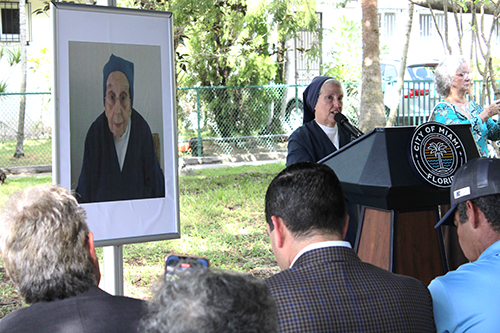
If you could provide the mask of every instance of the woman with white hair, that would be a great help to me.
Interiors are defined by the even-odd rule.
[[[446,124],[471,124],[471,129],[481,157],[488,157],[488,153],[487,140],[500,140],[500,123],[490,118],[500,113],[500,101],[496,101],[484,109],[474,101],[466,99],[466,95],[469,91],[470,87],[471,75],[469,71],[469,66],[464,57],[460,56],[449,56],[440,63],[435,72],[435,76],[434,80],[437,92],[443,97],[443,100],[435,106],[428,120]]]

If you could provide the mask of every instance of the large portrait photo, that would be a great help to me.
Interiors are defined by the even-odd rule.
[[[179,237],[179,229],[175,92],[175,76],[173,60],[172,14],[167,12],[154,12],[121,8],[56,3],[52,3],[54,11],[55,69],[56,77],[54,93],[56,102],[56,121],[54,181],[71,190],[77,200],[87,210],[88,222],[94,232],[97,245],[114,245]]]
[[[161,67],[160,48],[156,46],[69,42],[70,119],[71,145],[71,185],[77,199],[80,203],[85,203],[165,197],[164,179],[160,145],[162,139],[161,87],[160,72],[156,69]]]

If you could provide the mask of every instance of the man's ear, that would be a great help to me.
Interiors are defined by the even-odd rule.
[[[287,231],[286,226],[282,218],[274,216],[271,216],[271,218],[274,228],[275,245],[280,248],[284,246],[284,240],[286,232]]]
[[[95,267],[95,272],[96,276],[97,284],[99,284],[101,276],[100,271],[99,264],[94,245],[94,239],[93,234],[90,230],[87,238],[88,240],[87,245],[87,249],[89,252],[92,260]]]
[[[470,201],[467,201],[466,204],[467,208],[467,212],[468,218],[471,223],[471,227],[476,230],[484,220],[485,221],[484,213],[480,210],[478,206],[474,204]]]

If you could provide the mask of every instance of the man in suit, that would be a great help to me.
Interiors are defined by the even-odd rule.
[[[53,185],[44,185],[25,190],[14,195],[3,205],[4,209],[0,216],[0,250],[6,271],[21,295],[30,306],[13,312],[0,320],[0,332],[137,332],[141,313],[146,309],[144,301],[125,297],[112,296],[98,288],[100,273],[98,261],[94,247],[94,238],[86,223],[86,213],[78,204],[76,200],[66,189]]]
[[[280,332],[435,332],[431,294],[423,283],[411,277],[397,275],[367,263],[362,262],[346,241],[342,241],[348,225],[345,202],[341,185],[333,170],[324,165],[302,162],[288,167],[276,176],[269,186],[265,200],[267,227],[272,250],[282,271],[266,280],[277,303]]]
[[[495,332],[499,330],[500,324],[500,318],[497,313],[500,306],[500,290],[498,286],[500,275],[500,160],[491,158],[480,158],[468,162],[457,171],[454,177],[450,192],[452,207],[436,226],[451,225],[456,227],[460,245],[465,255],[470,262],[462,265],[457,269],[433,280],[429,286],[433,301],[435,319],[438,332]]]

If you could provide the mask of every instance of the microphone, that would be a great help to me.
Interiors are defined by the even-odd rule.
[[[357,139],[358,138],[364,134],[357,128],[349,123],[349,121],[342,113],[338,112],[339,113],[336,113],[334,117],[335,121],[352,135]]]

